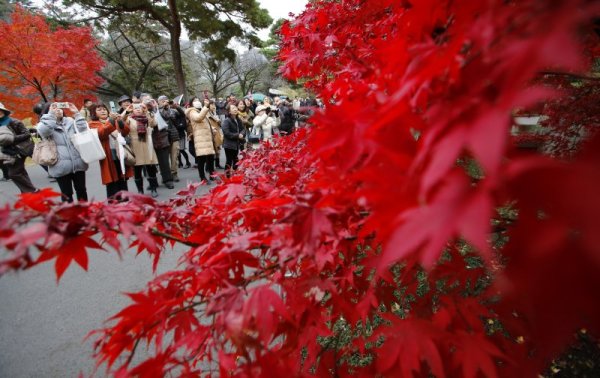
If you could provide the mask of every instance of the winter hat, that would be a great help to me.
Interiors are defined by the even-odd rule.
[[[132,102],[132,100],[129,95],[124,95],[120,97],[118,101],[118,104],[121,105],[121,103],[125,101],[129,101]]]
[[[10,115],[11,113],[10,109],[9,111],[0,101],[0,110],[4,112],[5,114],[6,112],[6,116]]]
[[[164,100],[168,100],[168,97],[164,95],[162,95],[158,97],[157,101],[159,102]]]

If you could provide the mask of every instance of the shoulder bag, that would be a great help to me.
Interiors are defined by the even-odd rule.
[[[32,156],[32,160],[38,164],[44,166],[52,166],[56,164],[58,160],[58,152],[56,143],[52,138],[45,139],[44,137],[40,142],[36,143],[34,147]]]

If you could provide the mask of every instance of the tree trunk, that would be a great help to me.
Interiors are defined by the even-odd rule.
[[[169,30],[170,36],[170,42],[172,58],[176,80],[179,92],[179,93],[184,94],[184,98],[188,96],[182,62],[180,42],[181,30],[181,23],[178,12],[176,2],[175,0],[168,0],[169,9],[171,14],[172,26]]]

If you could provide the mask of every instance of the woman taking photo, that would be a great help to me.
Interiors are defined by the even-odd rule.
[[[156,124],[153,117],[149,116],[148,108],[141,104],[133,104],[128,108],[131,112],[130,116],[125,116],[125,121],[129,128],[132,146],[135,156],[135,165],[134,169],[135,181],[138,193],[144,194],[143,170],[146,170],[150,193],[154,199],[158,196],[157,187],[158,189],[157,170],[156,165],[159,163],[152,142],[152,135],[156,128]]]
[[[71,141],[71,137],[76,133],[75,126],[79,132],[84,132],[88,129],[88,125],[77,109],[74,104],[70,103],[68,109],[74,116],[74,118],[64,116],[63,109],[57,107],[57,103],[53,103],[45,111],[41,118],[39,123],[36,128],[40,136],[44,138],[52,138],[57,145],[58,159],[56,163],[52,166],[48,167],[50,176],[56,178],[58,184],[62,194],[63,201],[68,202],[73,202],[73,187],[79,201],[87,201],[87,197],[85,173],[88,167]]]
[[[214,157],[216,153],[213,131],[209,121],[209,106],[210,102],[207,98],[202,101],[198,97],[193,97],[191,101],[192,107],[186,110],[186,115],[190,122],[188,129],[188,137],[193,138],[197,166],[201,182],[206,183],[208,182],[205,171],[209,172],[209,180],[213,181],[214,169]]]
[[[238,116],[238,108],[236,104],[229,104],[227,108],[227,112],[225,120],[223,124],[224,146],[226,157],[226,176],[230,177],[232,169],[237,170],[238,154],[241,149],[242,150],[245,143],[246,130],[242,122]]]
[[[259,105],[256,109],[257,113],[253,120],[254,126],[259,127],[261,132],[262,138],[260,139],[268,141],[271,140],[274,132],[280,124],[280,117],[275,117],[270,107],[263,105]]]
[[[98,135],[107,158],[99,161],[101,173],[102,184],[106,186],[107,198],[111,198],[120,191],[128,191],[127,178],[133,177],[133,169],[127,166],[124,174],[117,153],[118,146],[117,133],[120,133],[124,137],[129,134],[129,128],[120,118],[117,114],[109,114],[108,108],[103,104],[96,104],[89,108],[91,121],[89,123],[90,128],[94,128],[98,130]]]

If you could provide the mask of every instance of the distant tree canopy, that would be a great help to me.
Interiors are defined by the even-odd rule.
[[[217,59],[227,59],[231,61],[235,60],[235,53],[228,45],[233,38],[247,42],[252,46],[259,46],[261,43],[254,30],[267,27],[273,22],[266,9],[260,8],[257,2],[240,0],[215,3],[190,0],[170,0],[158,3],[150,0],[131,1],[127,0],[115,0],[108,3],[100,0],[63,0],[66,6],[78,5],[95,14],[87,20],[103,20],[109,23],[118,22],[118,15],[127,14],[135,14],[157,24],[161,29],[169,34],[171,55],[178,89],[181,93],[187,93],[181,50],[180,39],[184,27],[191,39],[202,41],[206,52]]]

